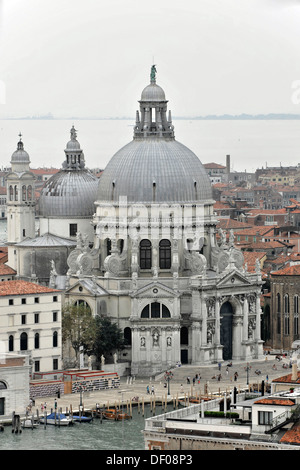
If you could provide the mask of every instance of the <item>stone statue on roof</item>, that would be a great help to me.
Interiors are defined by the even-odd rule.
[[[156,78],[156,72],[157,74],[156,66],[154,65],[152,65],[151,70],[150,76],[151,82],[155,82]]]

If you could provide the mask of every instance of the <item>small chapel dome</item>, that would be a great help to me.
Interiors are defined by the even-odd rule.
[[[19,135],[20,139],[17,146],[17,150],[14,151],[11,157],[11,163],[30,163],[30,159],[29,155],[24,149],[24,145],[21,139],[21,134]]]
[[[60,171],[47,180],[41,192],[39,200],[39,217],[92,217],[95,211],[94,202],[96,198],[99,179],[87,169],[85,167],[84,155],[79,143],[76,138],[76,132],[73,125],[71,132],[71,140],[68,142],[65,150],[66,158]]]

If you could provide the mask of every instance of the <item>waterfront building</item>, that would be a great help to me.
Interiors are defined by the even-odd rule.
[[[156,83],[156,72],[153,66],[149,83],[142,92],[135,122],[133,140],[122,148],[114,155],[101,175],[95,204],[96,209],[93,221],[95,232],[93,249],[85,244],[79,230],[77,238],[78,243],[68,259],[70,288],[65,291],[66,301],[87,303],[94,314],[108,315],[123,331],[129,344],[119,357],[131,361],[131,374],[136,375],[151,375],[175,366],[178,362],[195,365],[210,364],[229,359],[240,360],[261,359],[263,351],[260,330],[261,317],[260,298],[262,282],[259,265],[253,273],[245,270],[243,253],[234,246],[234,236],[231,232],[228,242],[222,229],[217,240],[217,220],[214,214],[211,182],[198,157],[189,149],[175,139],[175,131],[164,90]]]
[[[27,355],[30,360],[30,364],[33,372],[61,369],[62,365],[61,330],[61,292],[47,287],[21,280],[12,280],[0,282],[0,342],[3,346],[3,351],[15,354]]]
[[[202,400],[200,404],[192,405],[171,412],[146,419],[144,431],[145,449],[150,450],[175,451],[210,450],[300,450],[299,420],[300,388],[298,387],[293,389],[270,394],[271,395],[250,398],[247,392],[237,393],[236,388],[229,394],[216,398],[210,397],[206,401]]]
[[[29,363],[29,356],[25,354],[8,353],[1,350],[0,353],[0,418],[6,418],[11,419],[13,411],[17,414],[23,414],[29,403],[30,394],[29,391],[29,380],[31,371],[31,367]]]

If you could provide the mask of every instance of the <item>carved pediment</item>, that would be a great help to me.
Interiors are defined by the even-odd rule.
[[[216,287],[232,287],[237,285],[239,286],[243,285],[247,286],[252,284],[251,283],[240,271],[234,270],[227,273],[217,282]]]
[[[66,294],[74,294],[83,296],[86,295],[102,296],[109,295],[109,294],[103,287],[99,286],[95,279],[92,279],[88,278],[86,279],[82,279],[77,282],[68,289],[66,290]]]
[[[154,298],[171,298],[178,297],[179,293],[171,288],[165,285],[160,282],[152,282],[143,287],[141,288],[140,288],[134,293],[134,297],[145,298],[153,297]]]

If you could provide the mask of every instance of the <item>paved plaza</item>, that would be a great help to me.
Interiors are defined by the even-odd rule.
[[[170,383],[170,394],[168,398],[171,401],[176,398],[182,398],[194,395],[205,394],[206,386],[209,393],[229,391],[235,386],[238,390],[247,387],[247,380],[249,384],[259,384],[263,381],[270,384],[273,379],[292,373],[289,367],[290,358],[284,358],[279,362],[274,355],[267,355],[264,360],[258,361],[253,361],[248,364],[248,372],[246,369],[247,363],[233,361],[232,366],[227,367],[228,362],[224,362],[219,366],[218,364],[207,366],[198,367],[186,365],[172,369],[173,377]],[[164,374],[154,377],[133,378],[121,377],[119,389],[110,389],[85,393],[82,394],[82,402],[85,409],[94,409],[97,402],[101,407],[111,405],[129,402],[132,398],[137,397],[146,403],[154,399],[151,390],[153,385],[155,398],[158,402],[166,399],[168,389],[165,386]],[[62,396],[57,400],[58,406],[64,411],[71,406],[74,411],[79,409],[80,398],[80,394],[67,394]],[[54,407],[54,403],[55,397],[37,398],[34,407],[38,409],[41,403],[47,402],[47,409]],[[200,382],[196,379],[193,386],[193,378],[196,374],[200,375]],[[148,384],[150,388],[150,394],[146,393]],[[257,370],[261,371],[260,375],[255,374]],[[235,373],[237,373],[235,381]]]

